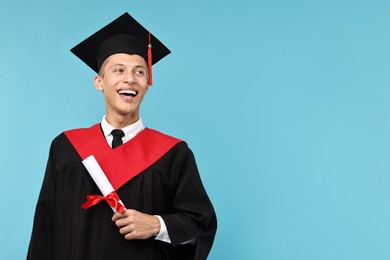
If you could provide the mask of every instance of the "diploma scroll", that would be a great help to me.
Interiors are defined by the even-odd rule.
[[[88,200],[84,205],[83,203],[83,208],[87,208],[96,204],[102,200],[106,200],[115,213],[117,211],[122,212],[125,208],[123,203],[117,195],[114,189],[101,168],[97,161],[93,155],[91,155],[82,161],[88,172],[100,190],[104,197],[96,195],[88,195]]]

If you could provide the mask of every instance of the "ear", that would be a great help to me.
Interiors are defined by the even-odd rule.
[[[94,84],[96,89],[100,91],[103,91],[102,81],[102,77],[98,75],[97,74],[94,78]]]

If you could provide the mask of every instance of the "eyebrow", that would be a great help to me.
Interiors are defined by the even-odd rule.
[[[113,64],[113,65],[109,67],[111,68],[116,67],[120,66],[119,67],[123,66],[124,67],[132,67],[132,69],[134,69],[141,68],[146,70],[146,67],[143,65],[127,66],[126,65],[121,63],[116,63],[118,64]]]
[[[141,68],[146,70],[146,67],[142,65],[137,65],[133,67],[135,68],[133,69]]]
[[[124,64],[118,63],[116,64],[112,64],[114,65],[110,66],[110,68],[115,67],[122,66],[126,66]]]

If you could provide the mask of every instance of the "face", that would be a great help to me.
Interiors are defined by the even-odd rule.
[[[104,61],[99,74],[94,79],[95,88],[103,92],[106,108],[106,120],[115,127],[119,124],[128,124],[136,121],[139,117],[140,106],[144,97],[148,90],[147,77],[147,67],[146,62],[140,55],[131,55],[120,53],[111,55]]]

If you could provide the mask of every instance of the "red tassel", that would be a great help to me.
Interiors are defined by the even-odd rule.
[[[148,51],[147,56],[148,54],[148,77],[149,75],[148,81],[148,85],[152,85],[153,84],[152,77],[152,52],[151,35],[149,31],[149,36]]]

